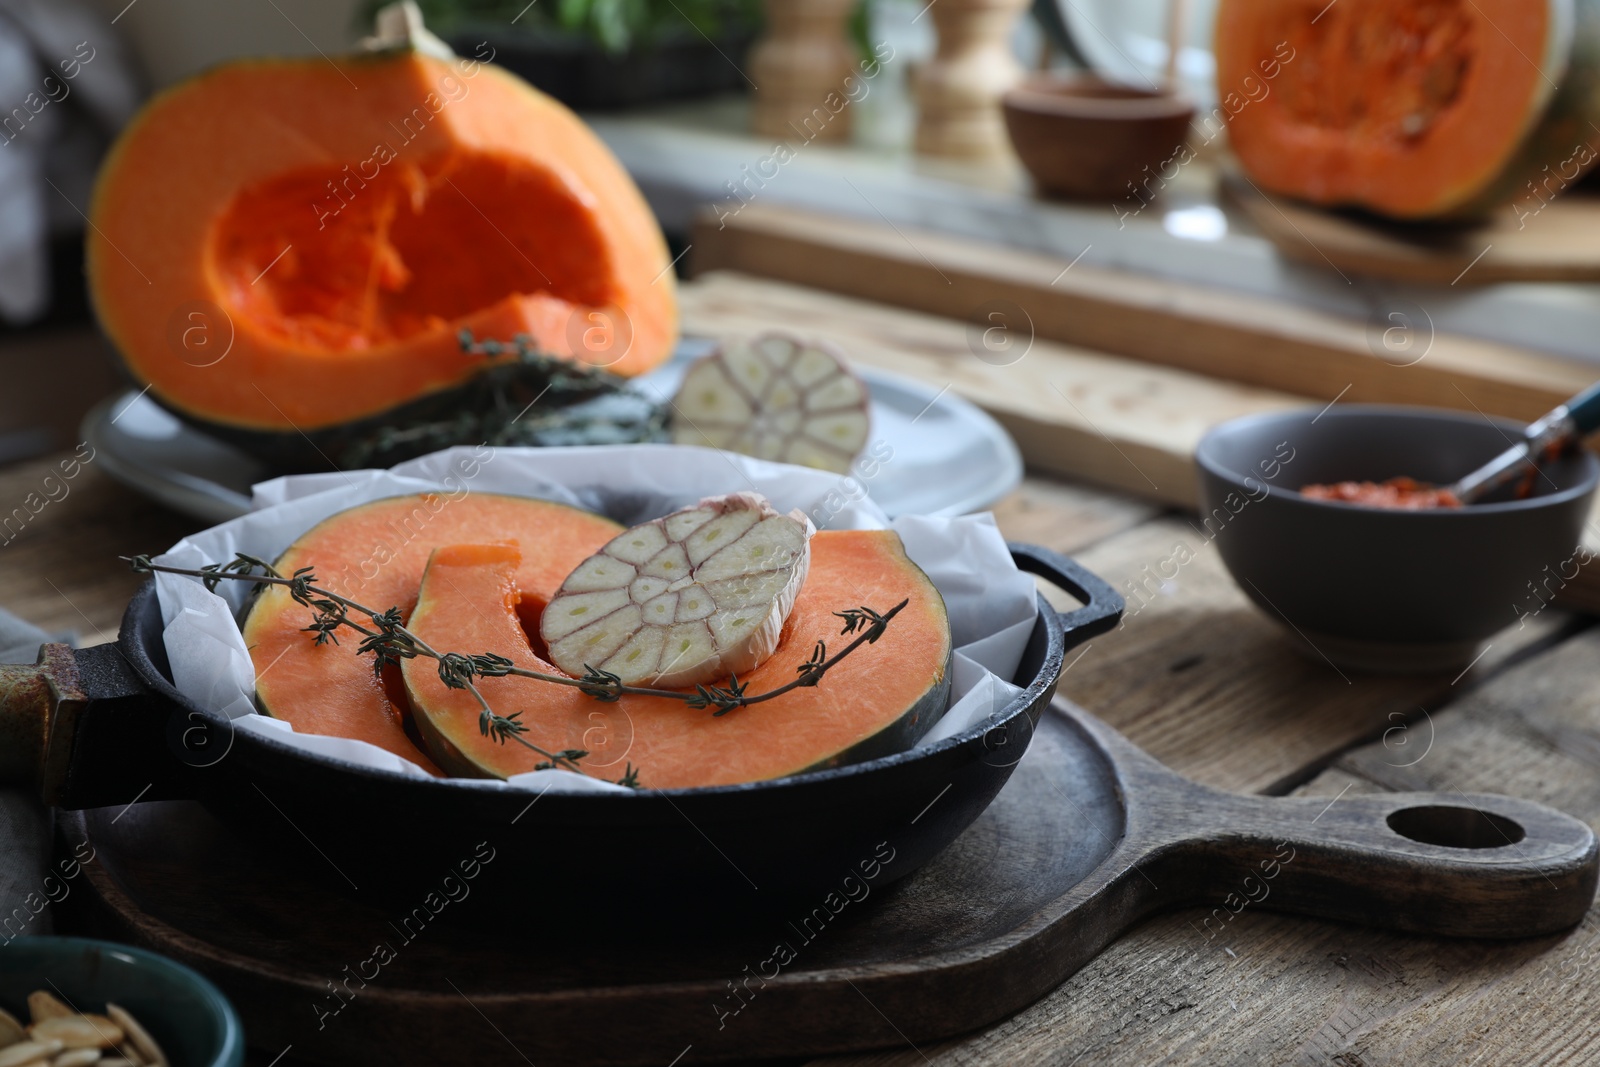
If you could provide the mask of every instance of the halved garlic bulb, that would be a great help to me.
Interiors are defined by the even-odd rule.
[[[809,538],[815,529],[799,510],[780,515],[764,497],[751,492],[703,499],[699,504],[627,530],[573,570],[541,615],[540,630],[555,666],[579,678],[592,666],[616,675],[624,684],[669,687],[690,686],[748,672],[773,653],[809,566]]]
[[[870,426],[868,389],[830,344],[803,341],[781,334],[766,334],[748,341],[731,343],[700,359],[690,367],[674,399],[671,426],[674,443],[706,445],[767,459],[845,473],[867,442]]]

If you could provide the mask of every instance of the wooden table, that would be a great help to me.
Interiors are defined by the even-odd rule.
[[[1228,580],[1214,550],[1200,549],[1194,562],[1119,630],[1094,641],[1065,673],[1062,690],[1176,769],[1208,784],[1240,791],[1327,795],[1383,790],[1497,791],[1534,798],[1600,826],[1600,630],[1553,610],[1500,639],[1464,677],[1343,678],[1327,665],[1301,656]],[[1248,907],[1214,939],[1198,931],[1199,911],[1151,919],[1033,1007],[985,1032],[947,1043],[824,1061],[836,1065],[1186,1063],[1424,1064],[1592,1063],[1600,1045],[1600,920],[1558,937],[1509,943],[1434,940],[1280,916]],[[46,506],[13,541],[0,547],[0,603],[51,629],[75,629],[89,644],[112,638],[123,603],[137,583],[116,556],[163,549],[196,525],[112,483],[90,461],[63,500]],[[1035,476],[996,510],[1006,535],[1066,550],[1120,587],[1182,541],[1202,543],[1184,516],[1117,494]],[[53,460],[20,464],[0,472],[0,502],[19,500],[39,487]]]

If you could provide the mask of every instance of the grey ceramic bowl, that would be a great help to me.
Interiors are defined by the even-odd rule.
[[[52,990],[83,1012],[102,1012],[108,1000],[126,1009],[152,1034],[175,1067],[240,1067],[244,1058],[244,1034],[235,1010],[213,984],[191,969],[148,951],[109,942],[69,937],[20,937],[0,947],[0,1006],[26,1022],[26,997],[36,989]]]
[[[1549,464],[1529,499],[1509,499],[1509,490],[1467,508],[1413,512],[1310,499],[1296,491],[1305,484],[1410,476],[1424,482],[1449,483],[1501,452],[1523,429],[1518,423],[1443,410],[1379,405],[1344,405],[1249,416],[1215,427],[1197,446],[1203,526],[1238,585],[1257,605],[1280,622],[1310,651],[1346,668],[1408,673],[1459,669],[1471,662],[1490,635],[1539,611],[1574,571],[1581,534],[1600,473],[1600,460],[1584,451]]]

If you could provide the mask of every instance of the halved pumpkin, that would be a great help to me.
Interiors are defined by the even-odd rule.
[[[476,684],[498,714],[519,713],[528,739],[549,751],[576,748],[589,751],[578,767],[591,776],[617,780],[631,763],[645,788],[681,788],[755,781],[867,759],[908,748],[945,712],[950,684],[951,635],[942,597],[924,573],[906,556],[898,535],[891,531],[824,531],[812,538],[810,568],[775,654],[740,680],[753,695],[792,681],[820,638],[836,651],[844,641],[835,612],[863,604],[880,610],[910,600],[875,644],[862,646],[827,672],[819,684],[719,716],[672,699],[626,695],[614,703],[602,703],[572,687],[520,677],[485,678]],[[560,673],[532,650],[518,614],[525,564],[515,546],[465,543],[435,550],[408,627],[438,650],[497,653],[528,669]],[[469,692],[445,687],[431,661],[411,660],[402,670],[419,732],[438,765],[459,776],[504,777],[534,769],[543,757],[516,742],[501,743],[480,734],[478,704]]]
[[[302,535],[274,564],[282,574],[312,566],[320,586],[380,611],[396,606],[408,617],[415,605],[427,561],[435,546],[478,539],[525,545],[526,554],[514,577],[533,622],[570,571],[623,529],[602,516],[548,501],[484,493],[459,496],[432,494],[400,496],[368,503],[330,517]],[[264,587],[249,612],[242,630],[255,667],[258,705],[263,713],[290,722],[298,732],[364,740],[439,772],[407,735],[405,702],[397,670],[388,678],[375,677],[371,657],[355,654],[360,635],[345,630],[338,644],[316,644],[305,628],[312,618],[309,609],[294,602],[283,586]]]
[[[89,285],[97,315],[131,371],[159,401],[196,421],[233,430],[298,435],[381,415],[458,386],[482,371],[486,359],[462,354],[457,334],[504,340],[526,334],[544,351],[633,376],[668,357],[677,336],[676,290],[662,233],[636,186],[601,140],[567,108],[496,66],[400,49],[353,56],[249,60],[219,67],[156,96],[124,132],[104,165],[93,199],[87,249]]]
[[[1212,130],[1225,117],[1232,146],[1249,177],[1265,189],[1321,204],[1355,206],[1400,219],[1470,217],[1525,195],[1535,208],[1576,180],[1598,158],[1600,105],[1595,93],[1600,57],[1600,5],[1591,0],[1574,0],[1282,0],[1222,0],[1217,17],[1215,46],[1220,103],[1212,119],[1201,118]]]

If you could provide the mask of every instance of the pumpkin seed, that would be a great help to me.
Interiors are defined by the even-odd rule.
[[[72,1009],[49,991],[38,990],[28,995],[28,1005],[32,1022],[37,1023],[52,1018],[71,1016],[75,1014]]]
[[[50,1067],[83,1067],[100,1062],[100,1053],[98,1048],[85,1047],[67,1050],[57,1055],[50,1063]]]
[[[124,1040],[124,1030],[105,1016],[72,1015],[52,1018],[33,1024],[29,1031],[31,1037],[36,1040],[56,1039],[62,1042],[65,1049],[111,1048]]]
[[[57,1040],[39,1041],[31,1040],[13,1044],[4,1049],[0,1049],[0,1067],[23,1067],[32,1063],[45,1060],[62,1050],[62,1043]]]
[[[115,1004],[108,1004],[106,1014],[126,1033],[128,1042],[139,1054],[144,1061],[154,1067],[168,1067],[168,1061],[159,1045],[144,1027],[126,1010]]]
[[[4,1009],[0,1009],[0,1048],[12,1045],[23,1040],[26,1035],[25,1029],[17,1019]]]

